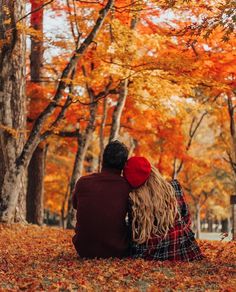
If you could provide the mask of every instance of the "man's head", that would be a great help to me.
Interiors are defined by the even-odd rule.
[[[105,147],[105,149],[103,155],[103,167],[108,168],[112,168],[116,169],[121,170],[123,169],[128,157],[128,150],[126,146],[122,143],[116,140],[111,142]]]

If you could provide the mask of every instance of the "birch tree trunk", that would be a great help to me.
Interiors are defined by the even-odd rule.
[[[110,132],[109,141],[110,143],[112,140],[116,140],[119,136],[120,126],[121,121],[121,117],[125,104],[128,92],[128,85],[129,81],[127,77],[125,80],[121,82],[117,104],[113,112],[112,119],[112,124]],[[138,20],[138,16],[136,13],[132,18],[131,20],[130,27],[133,31],[134,30],[137,24]],[[133,5],[135,1],[132,0],[131,2],[132,4],[130,5]]]
[[[1,190],[0,197],[0,221],[4,222],[23,221],[25,216],[25,203],[26,179],[25,170],[17,167],[16,159],[21,152],[25,141],[26,131],[26,108],[25,85],[25,34],[17,29],[16,24],[16,20],[23,16],[25,12],[25,1],[20,1],[0,0],[0,43],[2,43],[0,50],[0,121],[1,171],[3,175],[0,186]]]
[[[107,98],[106,97],[103,101],[103,112],[102,119],[99,131],[99,140],[100,150],[98,164],[98,172],[101,171],[102,165],[102,159],[105,146],[104,143],[104,130],[107,118],[107,114],[108,106]]]
[[[27,216],[27,221],[30,223],[41,225],[43,224],[43,198],[44,184],[45,162],[45,158],[46,150],[43,143],[37,146],[30,161],[28,169],[28,183],[26,204]],[[31,27],[35,29],[38,33],[38,37],[33,36],[31,39],[30,67],[31,82],[35,83],[39,83],[41,79],[42,75],[43,57],[43,43],[42,39],[43,29],[43,13],[44,15],[43,7],[36,12],[31,15]],[[42,0],[37,1],[31,0],[32,5],[30,10],[33,11],[42,6],[43,2]]]
[[[113,112],[112,119],[112,124],[110,132],[109,141],[110,142],[117,139],[119,135],[120,127],[121,117],[125,104],[127,96],[128,90],[128,79],[124,79],[126,80],[122,82],[120,86],[119,95],[117,103]]]

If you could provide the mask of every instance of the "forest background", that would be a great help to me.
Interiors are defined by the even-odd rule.
[[[0,173],[0,222],[28,222],[41,225],[52,221],[52,214],[58,214],[62,227],[71,227],[73,223],[71,196],[76,180],[82,175],[100,170],[104,146],[113,139],[119,139],[127,145],[131,155],[141,155],[147,157],[167,179],[176,178],[181,182],[192,212],[194,228],[198,237],[201,226],[213,232],[213,223],[218,222],[225,233],[230,230],[230,196],[236,193],[236,134],[235,130],[236,84],[235,38],[236,2],[227,0],[221,1],[150,1],[140,0],[98,1],[50,0],[12,1],[0,0],[1,13],[0,22]]]

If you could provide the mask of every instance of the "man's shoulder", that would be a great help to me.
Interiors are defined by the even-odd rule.
[[[92,174],[88,174],[80,177],[78,181],[79,182],[84,182],[90,180],[91,180],[97,177],[98,173],[90,173]]]
[[[126,179],[122,176],[120,175],[116,175],[107,173],[97,172],[98,173],[93,173],[88,175],[82,176],[78,181],[79,184],[82,185],[86,185],[92,183],[98,183],[102,182],[104,183],[113,184],[125,187],[131,190],[131,188],[129,184]]]
[[[94,180],[108,178],[117,179],[117,180],[122,182],[126,184],[128,184],[127,180],[122,176],[120,175],[115,174],[115,176],[113,173],[109,173],[95,172],[97,173],[93,173],[86,175],[83,176],[78,180],[83,181]]]
[[[81,180],[88,179],[93,177],[97,175],[99,173],[91,173],[80,177]]]

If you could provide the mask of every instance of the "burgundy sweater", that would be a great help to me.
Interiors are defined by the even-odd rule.
[[[78,180],[74,191],[73,200],[73,206],[77,211],[77,216],[76,233],[73,239],[74,246],[81,257],[92,258],[125,257],[128,253],[128,247],[129,239],[128,228],[126,225],[125,219],[128,209],[128,200],[131,189],[129,185],[123,177],[121,177],[119,171],[112,169],[103,169],[101,173],[97,173],[82,177]]]

